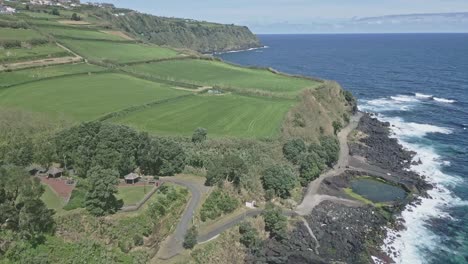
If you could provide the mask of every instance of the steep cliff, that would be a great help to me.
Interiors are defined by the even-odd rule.
[[[177,48],[182,48],[189,49],[204,53],[209,53],[254,48],[260,46],[260,42],[256,36],[245,26],[228,25],[185,19],[160,17],[124,9],[100,9],[95,15],[110,22],[113,26],[117,27],[126,32],[142,39],[160,45],[165,45]]]

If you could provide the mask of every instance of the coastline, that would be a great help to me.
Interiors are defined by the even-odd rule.
[[[232,53],[236,53],[249,51],[265,49],[269,48],[270,47],[265,45],[260,45],[262,46],[248,48],[244,49],[234,50],[230,50],[215,52],[205,54],[207,55],[219,55]]]

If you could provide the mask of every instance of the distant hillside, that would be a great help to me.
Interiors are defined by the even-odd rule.
[[[205,53],[219,52],[252,48],[261,46],[259,40],[248,28],[243,26],[229,25],[205,22],[186,19],[160,17],[141,13],[126,9],[97,9],[95,15],[110,22],[114,26],[128,33],[139,37],[147,41],[160,45],[165,45],[177,48],[185,48]]]

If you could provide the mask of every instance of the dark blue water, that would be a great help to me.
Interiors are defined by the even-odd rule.
[[[402,215],[408,228],[397,235],[390,230],[385,251],[391,246],[395,247],[398,255],[394,260],[399,263],[468,263],[468,80],[468,34],[398,34],[376,35],[264,35],[259,38],[268,48],[264,49],[219,55],[225,60],[245,65],[269,66],[285,72],[336,80],[345,88],[351,90],[359,99],[361,110],[379,113],[381,119],[393,123],[395,135],[406,148],[416,151],[423,164],[412,168],[437,186],[430,194],[434,199],[424,199],[421,206],[404,211]]]

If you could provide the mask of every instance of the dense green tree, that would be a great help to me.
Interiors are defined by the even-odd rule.
[[[247,174],[248,168],[246,164],[242,158],[235,154],[230,153],[225,155],[221,159],[216,159],[212,162],[208,168],[207,178],[205,185],[212,186],[225,180],[234,183],[238,188],[240,185],[240,180],[243,175]]]
[[[258,251],[261,245],[261,240],[259,237],[258,231],[249,223],[248,222],[244,222],[239,225],[239,233],[241,234],[240,241],[246,248],[252,252],[254,252]]]
[[[299,161],[299,159],[303,153],[307,151],[307,148],[305,142],[301,139],[293,139],[286,142],[283,147],[283,153],[286,158],[287,159],[291,162],[295,164]]]
[[[192,142],[197,143],[199,143],[205,141],[207,138],[207,130],[204,128],[197,128],[194,132],[192,136]]]
[[[307,154],[306,154],[301,158],[299,163],[300,179],[302,185],[305,186],[310,182],[318,178],[325,165],[323,161],[316,153],[312,152]]]
[[[287,198],[290,196],[290,192],[294,187],[296,182],[296,178],[293,171],[289,166],[281,165],[275,165],[275,166],[268,168],[263,172],[262,179],[263,186],[266,191],[273,190],[276,195],[282,198]]]
[[[123,204],[122,200],[117,200],[115,194],[119,191],[117,190],[118,178],[119,176],[117,171],[109,169],[104,169],[101,167],[92,167],[88,173],[89,189],[86,195],[85,201],[85,205],[88,211],[92,214],[96,216],[101,216],[114,213],[121,208]]]
[[[194,226],[192,226],[187,232],[184,238],[183,247],[187,249],[191,249],[194,248],[197,243],[198,231],[196,227]]]
[[[282,213],[281,209],[270,203],[266,207],[262,214],[265,222],[265,227],[266,231],[270,232],[270,237],[279,240],[286,238],[287,234],[287,219]]]
[[[81,19],[81,18],[77,13],[73,13],[71,17],[71,20],[76,21],[80,21]]]
[[[340,147],[339,142],[336,137],[328,136],[320,138],[321,142],[322,149],[325,154],[324,156],[327,164],[330,167],[335,163],[338,161],[339,157]]]
[[[55,9],[52,9],[51,14],[56,16],[60,16],[60,13],[58,9],[57,8],[53,8]]]
[[[44,188],[40,183],[39,178],[30,177],[24,169],[17,167],[1,167],[0,172],[0,230],[11,230],[18,234],[24,239],[33,240],[40,238],[45,234],[50,234],[54,232],[55,224],[53,218],[54,211],[47,208],[40,198],[44,192]]]

